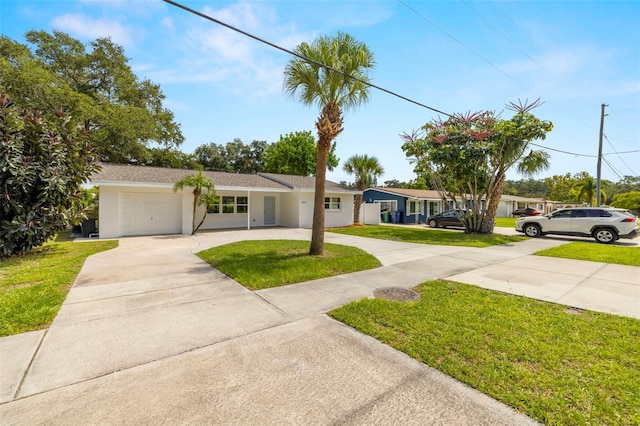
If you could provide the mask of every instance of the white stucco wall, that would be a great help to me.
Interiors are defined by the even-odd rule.
[[[121,218],[123,206],[123,195],[127,193],[177,195],[173,192],[172,188],[159,186],[158,187],[124,186],[107,186],[101,185],[99,192],[99,215],[98,220],[99,234],[100,238],[115,238],[123,236]],[[183,233],[184,231],[184,206],[183,209],[183,218],[179,218],[183,225]],[[191,224],[188,221],[188,231],[190,234]],[[185,197],[183,194],[183,207]],[[187,220],[190,220],[190,213]]]
[[[275,226],[311,228],[313,219],[313,192],[263,192],[231,191],[219,190],[216,195],[223,196],[249,196],[249,213],[226,213],[208,214],[200,230],[215,229],[256,227],[265,226],[264,201],[266,196],[275,196]],[[100,185],[99,222],[99,230],[100,238],[115,238],[123,235],[122,215],[123,211],[123,196],[127,193],[152,194],[170,194],[175,197],[181,197],[181,207],[178,220],[181,225],[181,232],[186,235],[191,234],[193,200],[191,192],[187,189],[180,194],[175,194],[171,187],[138,185]],[[354,203],[352,194],[327,193],[326,197],[341,197],[341,209],[336,211],[329,210],[325,211],[325,227],[332,227],[348,226],[353,223],[353,213]],[[204,214],[204,207],[199,206],[196,215],[196,225]]]
[[[341,210],[325,210],[325,227],[338,227],[347,226],[353,224],[354,198],[352,194],[326,193],[324,197],[340,197],[341,201]],[[299,227],[304,228],[312,228],[313,220],[314,193],[310,192],[300,193],[300,223]]]
[[[286,193],[280,194],[279,203],[279,213],[280,225],[290,227],[300,227],[300,201],[298,197],[299,192],[290,193]]]

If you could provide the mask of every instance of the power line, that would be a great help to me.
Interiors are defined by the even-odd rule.
[[[232,30],[276,49],[282,51],[305,61],[337,73],[373,88],[393,96],[409,102],[424,108],[449,117],[453,117],[453,115],[429,106],[404,96],[361,79],[352,76],[344,72],[300,54],[247,32],[210,16],[190,8],[172,0],[162,0],[165,2],[188,12]]]
[[[597,155],[592,155],[572,152],[561,150],[530,142],[529,144],[535,146],[552,151],[558,152],[578,157],[597,158]],[[603,157],[608,155],[617,154],[621,154],[636,153],[640,152],[640,150],[630,150],[632,151],[613,152],[607,153],[603,153]]]
[[[504,71],[500,68],[481,55],[470,47],[463,43],[445,30],[440,27],[435,23],[419,12],[410,6],[402,0],[398,0],[400,4],[401,4],[425,21],[441,32],[472,53],[486,63],[513,81],[517,83],[526,89],[531,90],[528,86],[516,79],[512,76]]]
[[[605,163],[612,172],[621,180],[623,179],[622,174],[619,170],[614,167],[606,158],[603,158],[604,163]]]
[[[469,9],[473,11],[480,19],[488,25],[496,32],[506,40],[514,47],[518,50],[541,69],[548,73],[548,71],[539,63],[527,53],[522,49],[512,40],[498,28],[495,26],[487,19],[478,12],[467,0],[463,3],[465,3]]]
[[[633,175],[638,175],[638,173],[637,173],[631,169],[631,168],[622,158],[619,154],[621,154],[620,153],[616,151],[606,134],[604,134],[604,137],[605,139],[611,147],[622,163],[631,171]]]
[[[531,142],[528,144],[535,146],[552,151],[558,152],[579,157],[597,158],[598,156],[597,155],[593,155],[583,154],[566,151],[561,150],[541,145]]]

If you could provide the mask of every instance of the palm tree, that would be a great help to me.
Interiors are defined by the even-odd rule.
[[[192,232],[192,236],[198,230],[205,220],[207,212],[210,206],[215,203],[217,199],[216,195],[214,182],[207,178],[201,169],[198,174],[190,175],[186,176],[174,184],[173,190],[176,192],[187,187],[193,188]],[[204,205],[205,209],[201,220],[196,227],[196,211],[198,205]]]
[[[584,198],[586,202],[588,202],[590,206],[593,206],[596,196],[597,185],[594,178],[592,176],[586,175],[583,180],[576,183],[574,189],[578,191],[577,200],[579,202]],[[601,188],[600,192],[601,194],[601,199],[606,199],[606,195],[604,189]]]
[[[347,160],[343,166],[343,170],[350,175],[355,174],[356,188],[358,191],[362,191],[366,188],[372,186],[379,176],[384,173],[384,169],[376,157],[370,157],[365,154],[363,155],[353,155]],[[359,218],[360,208],[362,201],[362,194],[357,194],[355,199],[354,214],[354,223],[359,223]]]
[[[553,126],[551,122],[540,120],[529,112],[543,103],[538,99],[530,103],[508,103],[507,108],[517,113],[509,120],[501,120],[495,129],[494,137],[497,143],[496,148],[491,160],[495,168],[494,183],[489,194],[489,203],[480,231],[487,234],[493,231],[496,213],[503,190],[508,169],[514,166],[520,174],[526,177],[530,177],[541,171],[548,169],[550,165],[548,153],[542,150],[534,150],[529,148],[532,140],[545,139],[546,133],[552,130]]]
[[[285,68],[284,91],[291,96],[296,96],[301,103],[308,106],[315,104],[321,109],[320,115],[315,124],[318,134],[314,209],[310,255],[322,255],[324,251],[324,233],[325,215],[324,206],[326,170],[328,155],[333,141],[343,130],[343,110],[353,109],[369,99],[369,71],[374,65],[373,55],[365,44],[354,39],[351,35],[340,32],[334,36],[323,36],[310,43],[302,43],[295,48],[294,53],[299,56],[293,57]],[[332,71],[329,67],[341,72]]]

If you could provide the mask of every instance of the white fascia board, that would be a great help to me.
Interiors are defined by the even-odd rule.
[[[137,182],[115,181],[90,181],[87,185],[94,186],[113,186],[137,188],[173,188],[173,184],[149,182]],[[252,187],[222,186],[217,186],[216,184],[215,189],[222,191],[239,191],[244,192],[248,191],[253,192],[292,192],[292,190],[287,188],[274,188]]]
[[[173,184],[162,183],[142,182],[137,182],[115,181],[91,181],[90,183],[94,186],[111,186],[130,187],[141,188],[145,187],[152,188],[173,188]]]
[[[339,194],[356,195],[360,194],[361,196],[363,193],[363,191],[352,190],[340,190],[336,191],[332,190],[326,190],[325,188],[325,194]],[[300,189],[296,190],[299,192],[310,193],[315,193],[315,189],[303,188],[304,189]]]

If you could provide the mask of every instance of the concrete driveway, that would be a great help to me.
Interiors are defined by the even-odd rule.
[[[422,245],[382,241],[327,233],[326,242],[358,246],[375,255],[384,264],[382,268],[252,293],[200,260],[194,253],[210,247],[243,239],[309,239],[310,231],[298,229],[268,229],[206,233],[193,237],[180,236],[124,238],[117,249],[92,256],[87,261],[50,329],[0,339],[0,416],[3,424],[475,424],[535,424],[532,420],[446,376],[324,315],[326,311],[355,299],[370,297],[375,289],[389,285],[411,287],[427,279],[447,277],[484,286],[524,294],[532,293],[545,300],[573,300],[578,307],[605,305],[603,311],[621,311],[618,298],[627,300],[624,313],[640,317],[640,268],[627,268],[588,262],[574,263],[530,256],[535,250],[563,243],[556,240],[537,240],[483,249]],[[528,277],[544,272],[540,283]],[[524,268],[537,274],[515,274]]]

